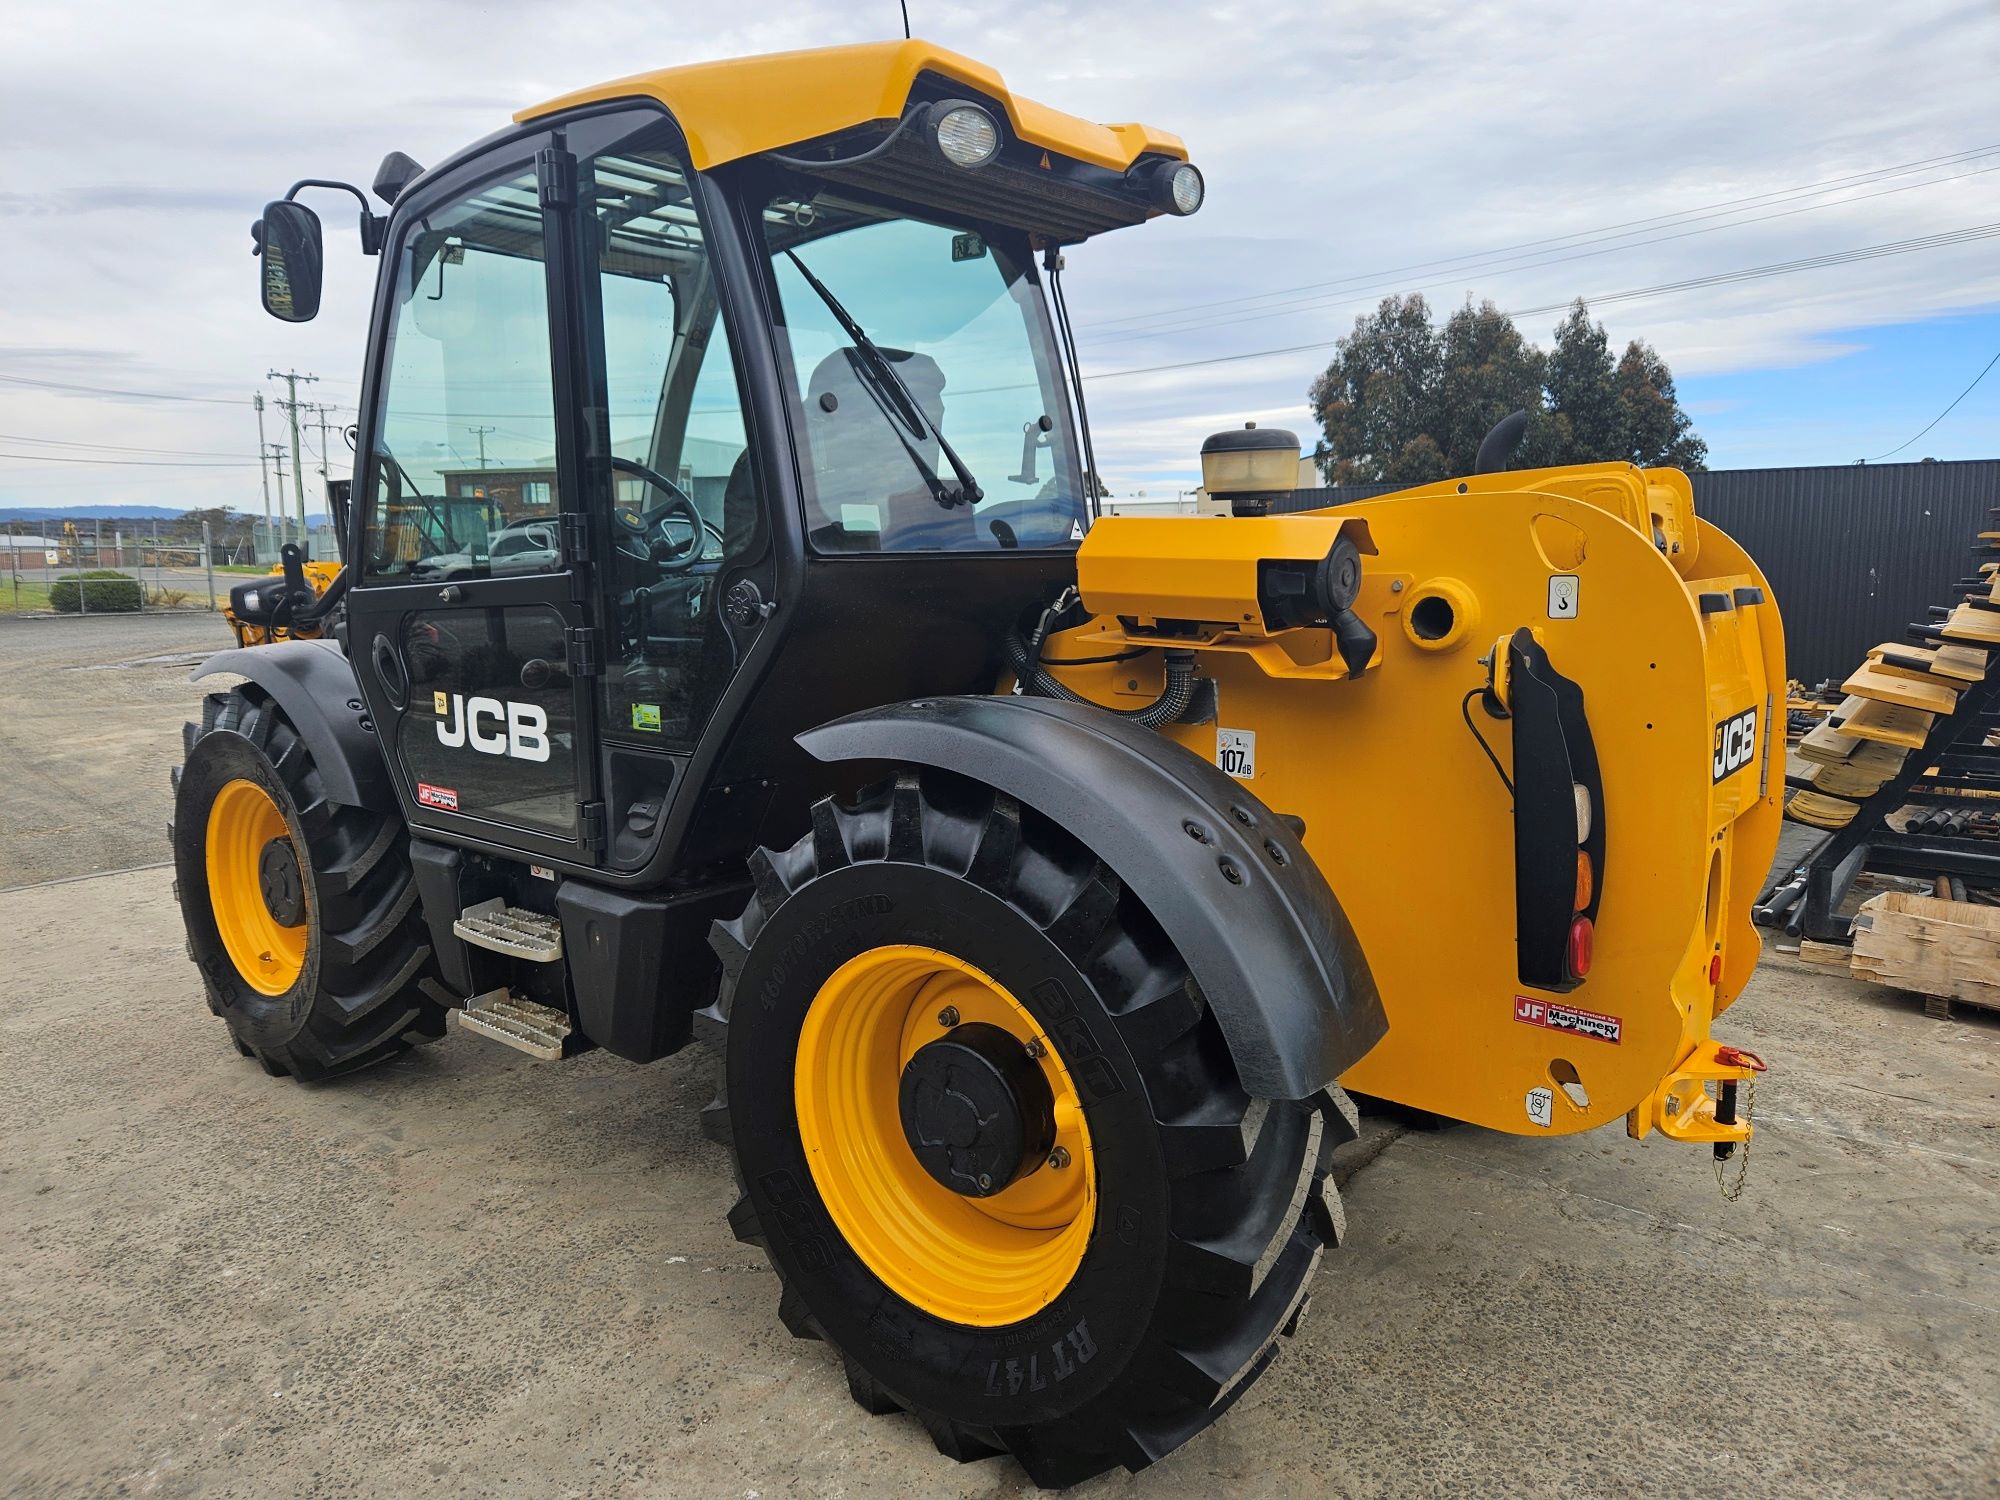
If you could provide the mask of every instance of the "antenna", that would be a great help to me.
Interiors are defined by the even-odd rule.
[[[911,38],[911,32],[907,0],[899,0],[906,40]]]

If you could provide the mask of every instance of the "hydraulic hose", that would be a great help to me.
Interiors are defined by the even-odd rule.
[[[1178,721],[1192,703],[1194,691],[1194,652],[1184,649],[1170,649],[1165,652],[1165,684],[1162,694],[1148,706],[1129,710],[1109,708],[1071,690],[1032,658],[1028,645],[1016,632],[1008,632],[1003,645],[1009,666],[1028,694],[1085,703],[1145,728],[1156,728]]]

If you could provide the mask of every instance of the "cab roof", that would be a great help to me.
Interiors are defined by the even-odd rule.
[[[1120,173],[1147,153],[1187,159],[1181,138],[1139,123],[1096,124],[1013,93],[995,69],[924,40],[901,40],[760,55],[640,73],[565,94],[515,114],[522,123],[583,105],[628,98],[656,99],[672,113],[688,143],[691,165],[699,171],[902,114],[919,75],[936,74],[992,99],[1004,108],[1015,135],[1026,143]]]

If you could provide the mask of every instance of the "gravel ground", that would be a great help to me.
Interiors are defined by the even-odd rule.
[[[11,1495],[1028,1495],[1027,1481],[1007,1464],[951,1465],[909,1419],[864,1417],[826,1349],[785,1335],[770,1271],[728,1235],[729,1165],[696,1127],[712,1066],[696,1051],[641,1069],[598,1054],[546,1065],[461,1034],[355,1079],[316,1089],[268,1078],[231,1050],[187,963],[164,868],[0,892],[7,947],[0,1038],[0,1493]],[[2000,1020],[1930,1021],[1912,998],[1772,957],[1727,1020],[1726,1034],[1769,1058],[1747,1194],[1725,1205],[1702,1152],[1616,1132],[1530,1141],[1464,1127],[1417,1133],[1377,1120],[1345,1156],[1350,1242],[1324,1261],[1304,1330],[1227,1420],[1148,1473],[1097,1480],[1083,1495],[1965,1496],[2000,1494]],[[7,790],[0,802],[0,885],[163,860],[167,771],[194,688],[160,657],[220,646],[215,621],[0,623]]]

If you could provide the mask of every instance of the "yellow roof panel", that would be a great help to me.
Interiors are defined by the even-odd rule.
[[[1186,148],[1177,136],[1136,123],[1096,124],[1012,93],[995,69],[923,40],[901,40],[762,55],[646,72],[571,92],[515,114],[516,121],[525,122],[582,105],[625,98],[651,98],[667,106],[687,138],[692,167],[702,170],[869,122],[900,117],[917,75],[929,70],[1001,102],[1015,132],[1024,142],[1120,172],[1148,151],[1185,160]]]

